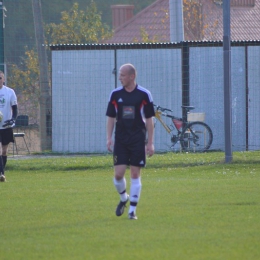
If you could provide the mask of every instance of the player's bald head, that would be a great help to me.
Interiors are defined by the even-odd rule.
[[[128,63],[123,65],[120,67],[120,70],[127,72],[126,73],[130,75],[135,75],[136,77],[136,70],[134,66],[132,64]]]

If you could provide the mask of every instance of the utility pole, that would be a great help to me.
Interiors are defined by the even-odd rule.
[[[224,122],[225,144],[225,162],[228,163],[232,161],[232,118],[231,97],[232,97],[231,92],[231,46],[230,41],[231,43],[230,32],[230,0],[224,0],[223,3],[223,45],[224,77]]]
[[[41,8],[41,0],[32,0],[32,6],[33,12],[35,33],[39,63],[40,73],[40,131],[40,135],[41,151],[52,150],[51,139],[51,96],[49,92],[50,88],[49,87],[49,78],[48,65],[47,54],[45,44],[45,39],[44,35],[43,22]]]
[[[169,0],[169,4],[170,22],[170,41],[173,42],[179,42],[184,41],[184,35],[183,16],[183,1],[181,0]]]
[[[6,9],[4,8],[3,1],[0,1],[0,70],[6,73],[5,71],[5,67],[4,50],[4,31],[5,25],[4,21],[5,17],[5,13]]]

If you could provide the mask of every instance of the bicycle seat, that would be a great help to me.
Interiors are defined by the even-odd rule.
[[[188,111],[195,109],[195,107],[193,106],[180,106],[183,108],[187,110]]]

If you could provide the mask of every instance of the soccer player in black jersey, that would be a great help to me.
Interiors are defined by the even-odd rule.
[[[137,219],[136,212],[136,207],[139,201],[141,192],[141,168],[145,166],[146,162],[146,153],[150,158],[154,153],[154,127],[152,117],[155,115],[152,96],[148,90],[136,84],[136,68],[131,64],[125,64],[120,67],[119,76],[122,86],[113,90],[110,95],[109,101],[106,113],[107,119],[107,148],[111,153],[113,150],[114,176],[114,184],[120,196],[120,201],[116,209],[116,215],[120,216],[124,213],[124,209],[129,199],[130,205],[128,215],[128,219]],[[128,165],[130,168],[131,179],[130,192],[130,197],[126,191],[126,184],[125,173]],[[112,151],[113,142],[111,137],[115,126],[115,132],[114,147]],[[146,132],[147,134],[147,143],[146,140]]]

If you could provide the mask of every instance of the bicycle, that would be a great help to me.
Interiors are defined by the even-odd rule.
[[[164,128],[169,134],[171,137],[171,148],[174,152],[174,146],[178,141],[181,146],[181,150],[187,152],[204,152],[209,149],[212,143],[213,139],[213,134],[211,128],[205,123],[201,121],[197,121],[189,122],[187,121],[187,117],[192,109],[196,108],[192,106],[182,106],[184,113],[184,118],[177,117],[171,114],[173,111],[169,109],[158,106],[154,104],[155,108],[154,127],[158,119]],[[162,119],[162,115],[166,117],[171,118],[173,125],[169,125],[165,123],[166,122]]]

